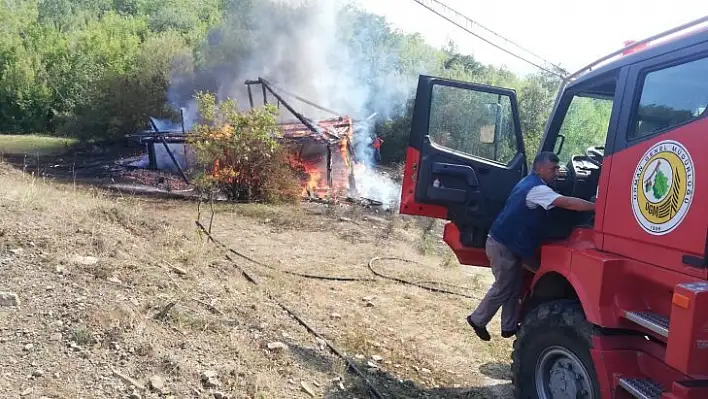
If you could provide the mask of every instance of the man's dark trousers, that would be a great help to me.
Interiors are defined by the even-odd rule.
[[[486,248],[486,254],[490,260],[491,270],[495,280],[490,289],[477,308],[470,316],[471,321],[479,326],[486,326],[501,306],[502,309],[501,318],[501,331],[514,331],[517,327],[516,315],[519,305],[519,299],[521,290],[522,276],[521,259],[495,240],[490,235],[487,239]]]

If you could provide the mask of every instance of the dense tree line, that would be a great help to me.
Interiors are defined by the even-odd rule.
[[[0,131],[17,133],[44,132],[88,139],[111,140],[144,128],[149,116],[167,118],[175,116],[176,105],[183,106],[199,89],[228,95],[227,81],[242,86],[244,75],[267,74],[272,63],[281,82],[296,81],[308,72],[296,59],[282,58],[284,51],[301,52],[297,56],[318,58],[317,62],[329,62],[339,54],[347,54],[340,64],[333,63],[331,70],[347,69],[330,80],[338,84],[343,75],[349,80],[346,93],[326,104],[377,114],[374,131],[385,139],[382,154],[384,162],[400,162],[403,158],[410,125],[413,92],[418,74],[423,73],[517,89],[520,107],[522,130],[527,137],[528,151],[535,151],[559,83],[553,76],[542,74],[520,77],[503,68],[481,64],[473,56],[460,54],[453,44],[440,49],[430,46],[418,35],[406,35],[392,29],[384,19],[351,6],[337,8],[335,13],[324,15],[315,9],[324,3],[293,7],[285,3],[260,0],[4,0],[0,9]],[[302,31],[304,26],[319,26],[330,20],[313,20],[315,14],[334,20],[336,43],[308,42],[312,37],[326,36],[330,32]],[[460,97],[450,96],[445,111],[452,130],[469,128],[456,112],[467,104]],[[592,123],[599,126],[590,130],[602,132],[602,124],[590,115],[592,109],[586,107],[577,124]],[[310,53],[326,44],[342,50],[337,53]],[[301,46],[295,49],[289,41],[299,38]],[[276,49],[263,55],[264,48]],[[458,142],[463,147],[475,144]]]
[[[49,132],[83,137],[115,137],[135,129],[146,121],[146,115],[166,116],[169,110],[165,101],[170,73],[179,55],[190,55],[212,25],[219,23],[225,3],[218,0],[176,0],[162,1],[120,0],[6,0],[0,8],[0,19],[4,22],[0,28],[0,132]]]

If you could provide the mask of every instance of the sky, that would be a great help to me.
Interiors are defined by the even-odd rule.
[[[583,2],[563,0],[441,0],[444,4],[486,27],[569,71],[574,71],[605,55],[622,47],[625,40],[639,40],[708,14],[708,2],[700,0],[596,0]],[[406,33],[419,32],[431,44],[439,47],[451,40],[455,42],[462,53],[473,54],[479,61],[500,66],[504,65],[515,72],[523,74],[539,71],[535,67],[506,54],[438,16],[412,0],[357,0],[360,5],[368,11],[385,17],[393,27]],[[569,9],[572,3],[576,4],[577,10]]]

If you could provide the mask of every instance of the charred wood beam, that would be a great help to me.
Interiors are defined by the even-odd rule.
[[[248,85],[247,83],[247,88],[249,100],[250,106],[252,108],[254,108],[254,103],[252,90],[251,85]]]
[[[190,183],[188,178],[176,159],[169,147],[164,137],[163,136],[161,141],[165,149],[173,162],[178,169],[179,172],[182,178],[185,181],[186,185]]]
[[[301,114],[295,110],[292,106],[279,95],[275,92],[267,81],[262,78],[259,78],[258,81],[247,81],[246,84],[261,84],[265,99],[266,91],[271,92],[276,99],[282,103],[282,105],[310,130],[315,133],[320,133],[320,129],[316,127],[306,118]]]
[[[154,142],[150,142],[149,141],[148,146],[149,168],[153,170],[157,170],[157,165],[156,152]],[[152,118],[150,118],[150,122],[154,130],[157,134],[161,134],[157,126]]]
[[[345,201],[352,203],[367,207],[376,206],[382,206],[383,204],[382,202],[377,200],[371,199],[364,197],[359,197],[355,198],[351,197],[347,197]]]
[[[157,126],[152,118],[148,118],[150,119],[150,122],[154,130],[157,134],[161,134],[161,133]]]
[[[358,191],[356,186],[355,177],[353,173],[350,173],[348,177],[349,187],[349,194],[352,195],[358,195]]]
[[[141,143],[152,143],[162,141],[163,137],[168,143],[186,143],[187,139],[186,135],[176,134],[153,134],[131,135],[124,136],[129,139],[139,139]]]
[[[346,144],[349,153],[350,159],[352,162],[350,163],[358,163],[356,157],[356,156],[352,142],[349,139]]]
[[[327,144],[326,149],[326,159],[327,177],[327,181],[328,187],[332,187],[332,154],[331,145]]]
[[[246,85],[261,84],[265,96],[266,90],[272,94],[279,102],[305,126],[314,133],[326,135],[339,141],[341,138],[326,131],[314,125],[313,123],[298,112],[285,100],[279,95],[269,82],[259,76],[258,81],[251,81],[253,80],[246,81]]]
[[[311,202],[326,204],[331,205],[339,203],[348,204],[352,204],[361,206],[367,208],[382,206],[384,204],[380,201],[379,201],[363,197],[353,198],[355,197],[348,197],[335,199],[329,198],[322,198],[311,196],[303,198],[303,200]]]
[[[190,184],[189,180],[181,167],[177,161],[169,147],[164,135],[162,135],[159,129],[152,118],[150,120],[154,130],[159,136],[160,140],[171,159],[177,168],[182,178],[186,184]],[[154,144],[153,147],[153,158],[154,156]],[[155,158],[155,168],[157,168],[156,162]],[[152,158],[150,161],[153,162]]]
[[[157,168],[157,163],[155,149],[155,143],[152,141],[147,143],[149,164],[148,168],[152,170],[156,170]]]

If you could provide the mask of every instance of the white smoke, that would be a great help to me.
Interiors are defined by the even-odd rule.
[[[380,25],[342,18],[343,10],[350,16],[355,15],[345,9],[351,2],[344,0],[263,0],[245,9],[233,10],[220,27],[210,32],[202,52],[206,59],[223,59],[225,53],[237,55],[190,77],[179,76],[170,88],[170,100],[179,106],[187,106],[186,116],[194,117],[193,104],[187,104],[195,90],[204,89],[215,91],[219,99],[234,98],[244,110],[249,104],[245,81],[262,77],[276,85],[325,107],[354,118],[356,129],[353,145],[357,162],[362,163],[365,167],[356,168],[355,181],[360,195],[379,200],[393,207],[401,188],[389,178],[370,169],[374,166],[373,124],[362,122],[369,116],[375,113],[378,119],[394,118],[403,114],[405,101],[413,94],[418,74],[401,74],[397,47],[393,44],[385,45],[381,43]],[[334,116],[289,97],[284,96],[300,113],[315,120]],[[256,106],[263,104],[260,86],[253,86],[253,96]],[[282,106],[281,121],[294,119]],[[425,67],[420,64],[418,73],[425,73]],[[275,99],[269,96],[269,102],[274,103]]]
[[[378,200],[383,203],[383,208],[387,210],[391,209],[395,209],[398,205],[401,193],[401,186],[384,173],[375,170],[365,166],[355,168],[354,172],[355,182],[359,196],[370,199]]]
[[[179,170],[162,143],[157,142],[154,146],[156,166],[155,167],[159,170],[166,170],[177,173]],[[188,148],[185,144],[169,143],[168,146],[178,164],[183,170],[188,168],[190,166],[187,160],[188,158]],[[144,155],[136,160],[128,163],[129,166],[137,168],[149,168],[149,155]]]

